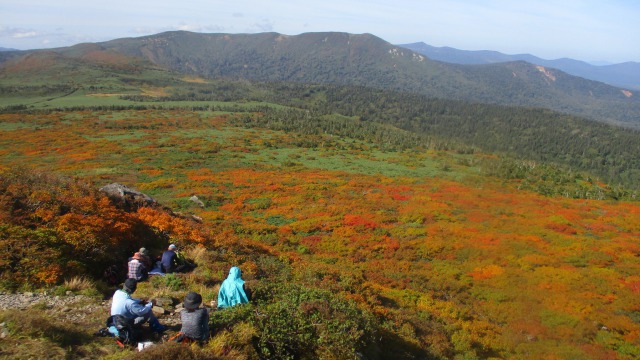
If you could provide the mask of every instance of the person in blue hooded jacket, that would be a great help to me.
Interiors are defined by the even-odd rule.
[[[238,304],[250,302],[250,295],[248,295],[244,285],[244,281],[241,276],[241,270],[235,266],[230,269],[228,277],[222,282],[218,295],[217,307],[222,308],[234,306]]]

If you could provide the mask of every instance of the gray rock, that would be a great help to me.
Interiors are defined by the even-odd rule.
[[[157,205],[157,201],[145,194],[136,190],[134,190],[124,185],[113,183],[99,189],[99,191],[104,193],[108,198],[114,202],[123,204],[129,207],[140,207]]]
[[[155,299],[155,303],[157,306],[164,307],[168,307],[173,305],[173,299],[168,297],[160,297],[162,298],[157,298]]]
[[[189,200],[193,202],[200,207],[203,208],[205,207],[205,204],[196,196],[194,195],[190,197]]]
[[[165,313],[165,309],[163,307],[157,306],[153,306],[152,309],[153,313],[157,315],[164,315]]]

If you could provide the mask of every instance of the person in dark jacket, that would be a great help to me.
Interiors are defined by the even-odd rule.
[[[171,244],[166,251],[162,255],[161,263],[162,271],[165,273],[173,273],[178,271],[178,262],[176,253],[177,247],[175,244]]]
[[[171,244],[168,248],[163,254],[161,262],[162,270],[164,273],[187,272],[191,270],[196,267],[195,264],[190,263],[182,254],[178,252],[177,246],[175,244]]]
[[[187,339],[201,343],[208,341],[209,337],[209,314],[206,308],[201,308],[202,298],[200,294],[193,292],[189,292],[186,296],[183,304],[184,308],[181,312],[181,318],[182,326],[180,331]]]

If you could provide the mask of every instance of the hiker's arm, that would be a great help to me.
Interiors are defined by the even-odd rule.
[[[129,307],[129,311],[133,314],[137,316],[143,316],[147,314],[151,309],[154,303],[150,302],[143,305],[138,301],[135,301],[130,303]]]

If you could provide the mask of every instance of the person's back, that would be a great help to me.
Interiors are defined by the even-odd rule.
[[[206,308],[199,308],[202,301],[201,295],[194,292],[189,292],[185,298],[184,304],[184,308],[181,312],[181,318],[182,326],[180,332],[186,337],[192,340],[203,342],[207,341],[209,337],[209,314]]]
[[[176,247],[172,243],[169,247],[162,255],[161,264],[163,272],[167,273],[171,273],[174,272],[177,264],[176,254],[175,251]]]
[[[130,295],[126,292],[120,289],[117,289],[113,296],[110,315],[122,315],[128,318],[131,318],[131,316],[127,316],[128,312],[127,307],[127,302],[130,298]]]
[[[222,282],[218,295],[218,308],[230,307],[238,304],[250,302],[244,287],[244,281],[241,277],[241,270],[237,267],[233,266],[230,270],[228,277]]]
[[[152,309],[153,305],[153,302],[149,302],[145,304],[138,299],[134,299],[130,296],[136,291],[137,285],[137,280],[130,278],[125,281],[123,288],[116,291],[113,296],[112,300],[111,311],[111,316],[120,315],[132,321],[134,324],[138,325],[144,322],[148,322],[152,330],[156,332],[162,332],[166,330],[166,327],[160,324],[158,320],[153,313]]]
[[[140,253],[136,252],[133,257],[128,264],[128,278],[132,278],[138,281],[143,280],[147,278],[149,269],[141,262],[141,257]]]
[[[146,248],[142,247],[139,251],[140,256],[140,260],[145,266],[146,270],[151,270],[153,267],[153,263],[151,259],[149,251]]]

